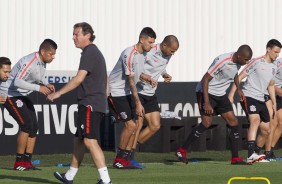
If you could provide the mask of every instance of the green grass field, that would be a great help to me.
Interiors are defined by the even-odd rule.
[[[190,155],[191,161],[187,165],[178,162],[173,153],[137,153],[137,160],[143,163],[146,168],[141,170],[122,170],[114,169],[111,165],[115,155],[115,152],[105,152],[107,162],[111,178],[114,184],[156,184],[160,183],[171,184],[226,184],[229,178],[234,176],[251,177],[267,177],[271,182],[271,184],[281,184],[282,176],[282,161],[278,161],[269,163],[257,163],[253,165],[230,165],[229,159],[230,155],[229,151],[209,151],[205,152],[192,152]],[[59,163],[70,163],[71,154],[60,154],[58,155],[34,155],[34,160],[37,159],[41,161],[41,164],[37,166],[42,170],[38,171],[13,171],[12,166],[15,156],[0,156],[0,184],[7,184],[18,183],[25,184],[34,184],[41,183],[60,184],[53,176],[54,171],[64,172],[67,171],[68,167],[56,167],[55,165]],[[81,184],[96,183],[98,176],[97,170],[93,165],[89,154],[86,154],[82,165],[78,173],[75,178],[74,183]],[[266,183],[265,181],[233,181],[232,184],[253,184]],[[275,150],[276,156],[282,156],[282,150]],[[241,151],[240,154],[245,157],[246,151]]]

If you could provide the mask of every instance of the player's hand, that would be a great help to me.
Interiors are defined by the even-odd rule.
[[[164,81],[164,82],[168,83],[171,82],[172,78],[172,76],[170,76],[170,75],[166,73],[166,74],[163,75]]]
[[[0,96],[0,104],[4,104],[6,102],[7,96]]]
[[[141,103],[140,101],[136,103],[136,112],[137,116],[144,117],[145,112],[144,108]]]
[[[211,115],[215,112],[214,111],[211,105],[209,104],[211,103],[205,103],[204,106],[204,110],[205,114],[210,115]]]
[[[46,87],[47,87],[53,92],[55,92],[55,86],[51,84],[47,84]]]
[[[150,83],[153,88],[157,86],[158,84],[158,83],[156,80],[152,79],[151,79]]]
[[[60,97],[62,95],[58,92],[54,92],[54,93],[48,95],[47,98],[48,100],[52,102],[56,99]]]
[[[239,96],[240,100],[240,101],[244,101],[245,97],[245,96],[242,90],[240,89],[238,89],[237,92]]]
[[[139,78],[141,81],[145,82],[150,83],[151,79],[152,81],[151,75],[150,75],[143,73],[142,73]]]
[[[47,96],[48,95],[52,93],[52,91],[46,86],[40,86],[39,92]]]
[[[276,103],[272,105],[273,111],[272,119],[274,119],[277,109]]]

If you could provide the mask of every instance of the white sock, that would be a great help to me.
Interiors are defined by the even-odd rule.
[[[75,176],[78,170],[78,168],[70,167],[66,174],[65,175],[66,179],[69,180],[73,180],[73,179]]]
[[[111,181],[109,175],[107,167],[105,167],[98,169],[98,171],[100,176],[100,180],[101,178],[104,183],[109,183]]]

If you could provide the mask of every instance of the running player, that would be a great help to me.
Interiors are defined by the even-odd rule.
[[[265,145],[265,150],[264,152],[266,161],[276,161],[276,158],[273,150],[276,144],[281,136],[282,130],[282,96],[281,98],[282,92],[282,58],[275,60],[274,63],[277,67],[277,71],[275,77],[275,85],[276,99],[277,111],[273,116],[272,103],[268,95],[265,96],[266,104],[268,108],[271,119],[270,120],[270,125],[269,129],[265,130],[261,124],[260,130],[258,134],[256,146],[255,150],[258,155],[260,151]]]
[[[274,78],[275,78],[277,67],[273,62],[276,60],[279,55],[282,45],[278,40],[272,39],[267,43],[266,48],[266,55],[253,59],[241,72],[238,77],[239,82],[247,77],[247,81],[243,84],[243,88],[241,91],[240,86],[237,85],[237,91],[240,97],[242,107],[248,117],[250,125],[248,132],[248,152],[247,163],[250,164],[264,159],[265,155],[262,154],[260,155],[256,153],[256,142],[257,132],[259,127],[264,131],[269,133],[269,127],[270,117],[268,109],[265,103],[265,94],[269,94],[272,104],[273,113],[275,114],[276,112],[275,84]],[[234,95],[234,91],[232,88],[230,92],[232,97]],[[270,144],[265,146],[267,147],[271,145]]]
[[[201,116],[202,122],[195,127],[190,134],[182,146],[177,149],[176,154],[177,158],[182,162],[188,164],[187,154],[187,150],[190,145],[206,130],[211,126],[212,122],[212,116],[220,114],[222,118],[226,121],[230,129],[229,137],[231,145],[231,152],[232,156],[231,160],[231,164],[247,164],[238,156],[238,142],[239,138],[238,129],[238,121],[234,114],[232,105],[228,98],[226,92],[230,85],[233,81],[238,85],[238,71],[242,65],[245,65],[252,57],[252,52],[251,48],[247,45],[241,45],[236,52],[228,53],[216,57],[206,73],[198,84],[196,90],[197,99]]]
[[[120,135],[120,143],[117,151],[117,155],[114,161],[113,166],[119,169],[124,169],[137,168],[133,166],[127,158],[131,151],[137,127],[135,119],[135,115],[132,104],[131,99],[132,97],[135,104],[137,117],[143,117],[144,113],[144,109],[141,103],[137,93],[136,84],[140,79],[140,74],[144,73],[144,68],[145,58],[148,51],[150,51],[156,38],[156,35],[153,29],[149,27],[144,27],[139,36],[139,40],[137,44],[126,49],[122,52],[120,57],[117,63],[110,74],[109,79],[110,92],[109,101],[109,105],[114,107],[115,112],[118,116],[119,120],[124,121],[125,125]],[[154,85],[155,81],[150,78],[146,80]],[[128,146],[131,149],[127,149]]]
[[[55,91],[55,87],[51,84],[48,84],[45,77],[46,64],[51,63],[55,57],[57,45],[53,40],[49,39],[45,39],[41,44],[39,48],[39,52],[35,52],[28,55],[24,57],[17,62],[12,69],[10,76],[7,81],[4,85],[1,84],[0,90],[8,92],[8,96],[7,100],[3,106],[8,110],[10,114],[17,122],[19,124],[20,130],[18,134],[17,145],[17,151],[16,160],[14,164],[14,169],[19,171],[31,169],[35,169],[31,162],[32,156],[34,149],[36,141],[36,137],[38,129],[38,124],[34,107],[32,102],[27,95],[34,91],[39,92],[47,96],[49,94],[53,91]]]
[[[139,98],[145,110],[145,116],[143,117],[139,117],[138,122],[138,127],[135,135],[135,139],[129,159],[133,165],[143,168],[144,166],[139,164],[134,158],[134,154],[136,149],[137,144],[142,144],[146,142],[150,138],[159,130],[161,125],[160,122],[160,110],[158,105],[158,101],[155,92],[157,87],[153,87],[149,83],[142,81],[137,82],[137,87]],[[167,66],[172,55],[177,51],[179,47],[179,43],[177,38],[173,35],[167,35],[161,43],[155,45],[147,55],[145,65],[145,73],[151,76],[154,80],[158,81],[158,80],[161,75],[164,79],[164,82],[169,83],[172,78],[166,71],[166,66]],[[148,124],[142,131],[144,117]]]

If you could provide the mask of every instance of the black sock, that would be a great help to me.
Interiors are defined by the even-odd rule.
[[[127,150],[124,150],[122,157],[124,160],[128,160],[130,155],[131,151]]]
[[[258,155],[262,149],[263,148],[256,145],[255,146],[255,151]]]
[[[132,149],[132,150],[129,155],[128,158],[128,160],[134,160],[135,158],[135,149]]]
[[[266,156],[266,158],[269,158],[271,156],[272,152],[273,151],[265,151],[264,153]]]
[[[202,133],[206,130],[208,129],[201,123],[200,124],[196,126],[196,127],[192,129],[192,131],[189,135],[182,147],[187,150],[188,148],[191,144],[192,143],[197,139],[199,138]]]
[[[120,148],[119,149],[118,147],[117,152],[116,158],[122,158],[122,157],[124,150]]]
[[[238,126],[229,126],[230,130],[229,138],[231,150],[232,158],[237,157],[239,157],[238,153],[239,147],[238,149],[239,139]]]
[[[24,154],[21,154],[17,153],[16,156],[16,162],[20,162],[24,161]]]
[[[250,157],[255,151],[255,145],[256,145],[255,141],[248,141],[248,157]]]
[[[30,153],[24,153],[24,161],[27,162],[31,162],[32,156],[32,154]]]

